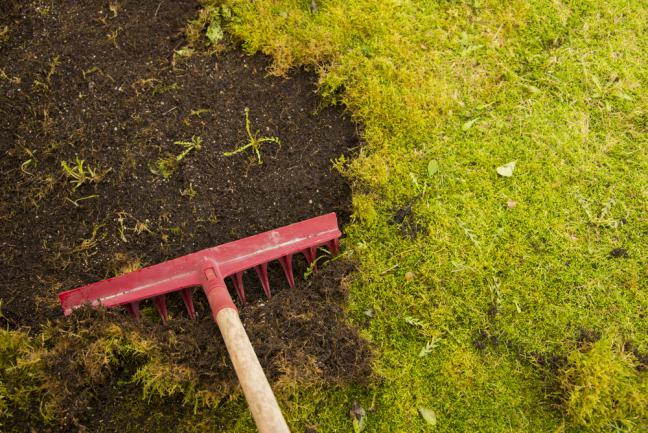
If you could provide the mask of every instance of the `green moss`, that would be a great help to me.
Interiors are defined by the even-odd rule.
[[[377,213],[375,209],[375,204],[373,199],[370,195],[366,195],[356,194],[353,198],[353,214],[354,218],[367,224],[373,224],[377,217]]]
[[[576,350],[569,354],[568,363],[560,375],[560,381],[566,413],[578,424],[596,431],[604,431],[616,429],[635,431],[645,426],[644,422],[648,417],[648,375],[638,378],[636,374],[636,361],[631,353],[624,352],[622,344],[607,336],[583,350]]]
[[[29,426],[43,428],[47,425],[55,429],[69,422],[69,417],[82,418],[88,416],[88,409],[100,398],[104,409],[98,416],[112,419],[108,426],[128,425],[129,416],[142,418],[137,427],[148,426],[154,431],[163,431],[159,426],[164,425],[168,432],[187,424],[182,431],[204,431],[197,427],[214,424],[213,411],[223,397],[231,394],[232,390],[201,387],[197,373],[191,367],[175,364],[157,342],[128,327],[93,318],[94,324],[86,322],[77,329],[67,329],[63,327],[47,326],[40,335],[32,336],[22,331],[0,330],[0,426],[11,431],[25,431]],[[97,392],[105,392],[108,387],[108,395],[98,396]],[[193,425],[196,430],[190,430],[188,425]]]
[[[0,329],[0,428],[12,429],[15,423],[50,422],[53,416],[53,401],[47,391],[41,353],[33,344],[24,332]]]
[[[646,425],[646,415],[637,409],[636,395],[645,394],[645,370],[632,369],[618,348],[580,352],[575,342],[580,328],[603,331],[614,327],[619,339],[633,342],[643,354],[648,348],[646,272],[648,155],[646,74],[648,8],[640,2],[590,0],[549,2],[532,0],[502,2],[491,0],[442,2],[343,0],[317,1],[315,10],[305,1],[225,1],[235,13],[229,27],[250,52],[262,51],[274,57],[274,72],[281,74],[296,65],[307,65],[319,73],[320,92],[330,101],[343,103],[363,126],[364,150],[342,170],[354,186],[354,222],[346,228],[346,248],[361,264],[351,287],[350,317],[360,323],[367,322],[367,310],[372,313],[366,333],[380,352],[375,367],[385,380],[375,388],[375,397],[359,397],[364,407],[375,405],[367,425],[374,431],[423,431],[429,429],[416,410],[420,406],[432,408],[437,415],[437,431],[574,431]],[[323,431],[352,426],[346,412],[336,404],[356,392],[347,388],[322,401],[314,398],[309,403],[335,412],[321,427]],[[426,228],[413,237],[394,222],[395,211],[412,204],[407,223]],[[569,360],[567,370],[551,372],[534,360],[538,356]],[[500,177],[494,169],[515,159],[518,163],[512,178]],[[601,356],[606,371],[592,371],[585,360]],[[417,356],[433,337],[441,340],[425,358]],[[546,387],[561,383],[558,407]],[[404,320],[409,315],[425,323],[425,328],[414,328]],[[439,171],[428,174],[428,161],[437,160]],[[621,247],[629,257],[610,254]],[[406,272],[413,272],[416,278],[405,280]]]

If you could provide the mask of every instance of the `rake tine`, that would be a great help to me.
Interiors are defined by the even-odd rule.
[[[336,238],[328,242],[328,247],[330,251],[332,256],[334,256],[338,255],[339,251],[339,239]]]
[[[182,298],[185,305],[187,309],[189,315],[191,319],[195,319],[196,317],[195,309],[193,304],[191,288],[186,288],[181,291]]]
[[[267,297],[270,298],[272,297],[270,289],[269,279],[268,278],[267,267],[268,267],[267,263],[263,263],[255,267],[255,269],[260,280],[264,291]]]
[[[317,247],[309,247],[303,251],[304,256],[305,256],[309,266],[313,265],[312,266],[312,272],[317,272],[317,265],[316,261],[317,255]]]
[[[309,265],[313,263],[315,261],[316,257],[316,247],[310,247],[308,248],[303,250],[302,252],[304,255]]]
[[[135,301],[137,302],[132,302],[125,305],[126,308],[128,312],[133,318],[138,319],[141,317],[139,306],[139,301]]]
[[[246,303],[246,299],[244,290],[243,277],[243,272],[238,272],[231,276],[231,279],[235,288],[240,301],[243,305],[247,304]]]
[[[279,261],[283,270],[289,285],[289,287],[293,288],[295,284],[292,266],[292,254],[288,254],[288,255],[281,257]]]
[[[166,302],[166,297],[165,295],[161,295],[153,298],[154,305],[155,305],[161,317],[163,324],[166,324],[168,319],[168,312]]]

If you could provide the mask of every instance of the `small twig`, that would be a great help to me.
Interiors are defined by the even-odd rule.
[[[156,9],[154,14],[154,18],[156,18],[161,5],[162,4],[164,0],[161,0]]]
[[[176,106],[172,108],[163,113],[163,116],[168,114],[178,108],[176,107],[178,106]]]
[[[380,275],[383,275],[399,267],[399,264],[395,264],[395,265],[389,268],[382,272],[381,273]]]

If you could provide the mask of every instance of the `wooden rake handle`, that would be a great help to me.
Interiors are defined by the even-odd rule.
[[[248,404],[252,416],[260,433],[290,433],[287,425],[281,412],[276,399],[259,362],[236,310],[228,307],[219,310],[214,317],[221,332],[235,370]]]

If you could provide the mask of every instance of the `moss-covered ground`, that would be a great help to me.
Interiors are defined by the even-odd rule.
[[[363,128],[364,145],[353,160],[341,158],[331,163],[345,174],[353,186],[354,221],[346,228],[345,249],[360,265],[351,283],[348,316],[375,346],[374,379],[367,387],[281,386],[278,395],[293,431],[442,432],[515,432],[648,431],[648,91],[648,5],[639,1],[617,0],[465,0],[412,1],[330,0],[231,0],[208,5],[211,17],[241,41],[249,52],[262,51],[274,57],[274,74],[302,65],[318,71],[321,93],[327,102],[344,104]],[[22,334],[4,331],[0,340],[5,383],[0,389],[0,412],[14,407],[31,408],[36,416],[49,414],[39,397],[42,393],[33,342]],[[234,432],[251,432],[255,429],[241,397],[219,403],[219,424]],[[201,430],[201,419],[186,418]]]
[[[377,347],[375,369],[383,380],[357,397],[367,412],[366,431],[647,431],[648,379],[645,362],[648,349],[648,280],[646,258],[648,242],[648,7],[643,2],[590,0],[564,1],[515,0],[511,1],[281,1],[229,2],[236,16],[229,28],[251,52],[259,50],[274,56],[276,74],[301,64],[318,69],[323,97],[345,104],[364,128],[365,146],[353,161],[338,161],[354,187],[354,223],[347,229],[345,246],[361,264],[351,291],[350,317],[357,323],[367,324],[366,335]],[[302,408],[288,415],[292,422],[315,415],[320,432],[350,430],[350,422],[337,403],[359,390],[344,390],[321,399],[304,396]],[[511,177],[499,175],[497,168],[516,161]],[[430,423],[421,416],[421,408],[432,410],[437,420]]]

